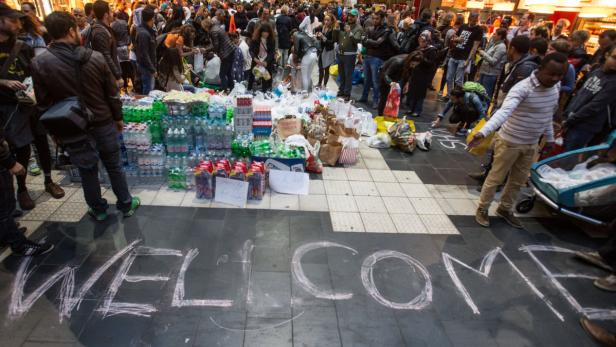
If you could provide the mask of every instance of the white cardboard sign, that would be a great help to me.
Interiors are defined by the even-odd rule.
[[[244,208],[246,205],[248,190],[249,186],[248,182],[225,178],[220,177],[216,177],[216,185],[215,196],[214,201],[228,204]]]
[[[308,195],[309,191],[309,176],[307,173],[290,171],[274,170],[269,170],[269,184],[271,189],[276,192],[286,194],[293,194]]]

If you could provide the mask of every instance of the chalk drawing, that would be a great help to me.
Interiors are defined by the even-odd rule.
[[[218,258],[216,264],[218,267],[220,264],[224,264],[228,262],[229,258],[230,257],[226,254],[224,254]]]
[[[70,318],[72,312],[75,307],[78,309],[85,295],[108,268],[133,249],[142,240],[136,239],[118,252],[108,260],[93,273],[80,288],[74,297],[75,283],[74,285],[76,268],[66,267],[60,270],[50,277],[41,285],[24,299],[24,289],[26,282],[36,268],[27,271],[32,258],[28,257],[24,258],[19,266],[13,286],[11,301],[9,305],[8,318],[15,319],[26,313],[41,296],[58,281],[63,277],[63,282],[61,286],[60,297],[59,319],[61,323],[64,318]]]
[[[124,281],[132,283],[136,283],[144,281],[168,281],[170,278],[167,276],[157,275],[151,276],[131,275],[127,275],[124,277]]]
[[[103,318],[120,314],[125,314],[146,317],[150,317],[152,313],[157,312],[157,308],[150,304],[138,303],[112,302],[123,282],[160,281],[167,281],[170,277],[162,276],[129,276],[128,272],[138,256],[177,256],[181,258],[182,254],[179,250],[141,246],[138,247],[125,258],[109,286],[108,290],[100,307],[96,310],[102,313]]]
[[[233,300],[222,300],[200,299],[194,299],[186,300],[184,299],[185,293],[185,278],[186,272],[190,264],[199,253],[198,249],[190,249],[185,257],[178,275],[171,305],[174,307],[205,306],[218,307],[231,307],[233,304]]]
[[[365,258],[361,268],[361,279],[364,286],[369,295],[382,305],[390,308],[404,310],[420,310],[428,306],[432,301],[432,292],[433,294],[432,284],[428,270],[417,260],[406,254],[391,250],[382,250],[376,252]],[[383,297],[376,286],[373,275],[374,271],[374,265],[381,260],[390,258],[400,259],[407,264],[413,269],[418,269],[426,284],[420,294],[410,301],[405,303],[398,303],[390,301]]]
[[[550,309],[561,321],[565,321],[563,315],[555,309],[551,302],[546,298],[518,268],[502,250],[500,247],[496,247],[485,255],[478,269],[472,267],[458,259],[444,252],[442,254],[442,258],[446,269],[458,291],[462,296],[467,304],[475,314],[479,315],[480,311],[465,287],[460,280],[453,267],[453,262],[455,262],[463,267],[476,273],[488,279],[493,263],[497,255],[501,255],[509,264],[512,268],[522,279],[529,287]]]
[[[301,288],[318,298],[333,300],[347,300],[352,298],[353,294],[349,292],[336,292],[328,290],[324,290],[319,288],[306,277],[301,264],[301,260],[306,253],[321,248],[336,247],[348,250],[354,255],[359,254],[356,250],[347,246],[338,243],[326,241],[320,241],[318,242],[313,242],[302,245],[295,250],[292,258],[291,267],[293,276]]]
[[[291,318],[282,322],[278,323],[274,325],[257,328],[251,329],[246,329],[232,328],[226,327],[218,323],[214,318],[210,316],[209,318],[212,323],[219,328],[229,331],[238,332],[242,332],[259,331],[273,329],[285,325],[298,318],[304,314],[304,311],[303,311]]]
[[[251,283],[252,271],[252,253],[255,247],[252,240],[246,240],[240,252],[240,257],[242,265],[242,271],[247,284],[246,291],[246,302],[249,303],[253,302],[252,281]]]
[[[450,149],[455,149],[458,147],[463,149],[467,148],[464,138],[458,137],[451,134],[448,130],[444,129],[433,129],[431,130],[433,137],[433,141],[436,140],[439,144],[445,148]]]
[[[538,258],[533,252],[548,252],[565,253],[573,255],[576,251],[556,246],[542,245],[526,245],[519,248],[519,250],[527,253],[536,264],[545,274],[552,284],[577,312],[582,314],[589,319],[600,320],[607,320],[616,319],[616,309],[606,309],[587,307],[583,307],[573,296],[560,282],[557,278],[567,278],[594,279],[594,276],[582,275],[572,273],[566,274],[554,273],[547,268]]]

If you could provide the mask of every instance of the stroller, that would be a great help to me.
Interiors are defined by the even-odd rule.
[[[560,213],[593,225],[604,227],[615,221],[614,213],[616,209],[616,129],[608,137],[605,143],[598,145],[567,152],[543,160],[534,164],[531,170],[531,186],[535,194],[520,201],[516,206],[516,210],[521,213],[527,213],[532,209],[537,197],[544,201],[548,206]]]

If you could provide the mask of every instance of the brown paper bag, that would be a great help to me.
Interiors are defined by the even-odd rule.
[[[284,118],[277,121],[277,127],[278,133],[281,139],[285,139],[290,136],[297,134],[301,134],[302,128],[302,123],[301,119],[297,118]]]
[[[319,153],[319,158],[323,164],[331,166],[335,166],[340,156],[342,149],[342,144],[325,144],[321,146]]]

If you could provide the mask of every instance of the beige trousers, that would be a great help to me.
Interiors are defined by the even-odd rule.
[[[527,181],[530,171],[531,166],[535,160],[535,155],[537,151],[537,144],[516,144],[503,140],[497,133],[494,138],[494,158],[491,170],[484,182],[482,187],[479,204],[479,208],[488,209],[496,192],[498,186],[501,185],[509,173],[507,181],[503,190],[499,207],[504,210],[511,210],[521,188]]]

